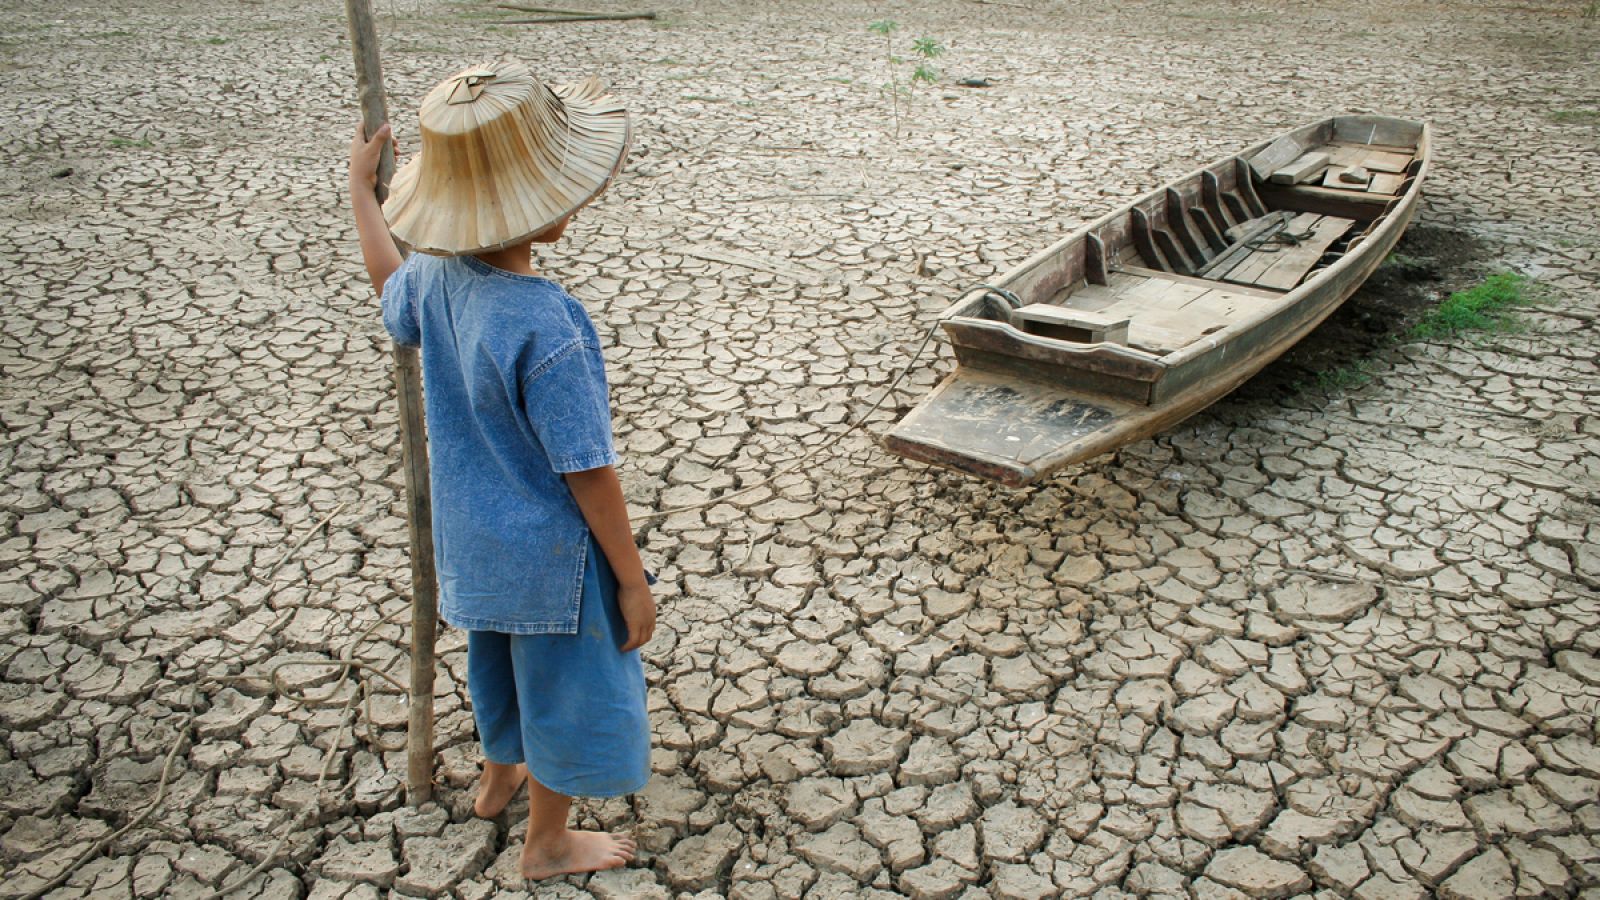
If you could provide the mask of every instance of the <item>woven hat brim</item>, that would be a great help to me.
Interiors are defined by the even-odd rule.
[[[447,257],[498,250],[536,235],[569,216],[602,192],[621,169],[631,140],[631,123],[623,106],[594,77],[586,81],[549,88],[563,115],[546,119],[525,116],[521,128],[496,129],[453,166],[434,163],[425,148],[395,174],[383,212],[395,237],[414,251]]]

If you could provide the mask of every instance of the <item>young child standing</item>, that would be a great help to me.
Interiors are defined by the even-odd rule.
[[[420,107],[422,152],[396,174],[388,202],[380,209],[374,191],[379,155],[392,136],[387,124],[368,140],[359,127],[350,147],[350,191],[365,264],[380,297],[384,324],[398,343],[421,346],[432,477],[433,527],[442,617],[468,633],[468,684],[486,763],[475,805],[478,816],[496,817],[526,780],[531,806],[520,870],[529,879],[622,866],[633,859],[635,844],[627,836],[568,830],[571,796],[611,797],[641,790],[649,776],[649,729],[639,648],[652,637],[656,611],[615,470],[606,379],[597,334],[582,305],[531,267],[531,244],[557,241],[574,213],[603,190],[621,166],[630,139],[626,111],[594,81],[550,89],[518,62],[502,61],[466,70],[433,88]],[[418,251],[402,261],[389,234]]]

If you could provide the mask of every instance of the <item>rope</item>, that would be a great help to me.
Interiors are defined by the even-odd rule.
[[[1315,233],[1309,229],[1303,232],[1290,232],[1282,230],[1243,242],[1244,246],[1254,251],[1273,253],[1279,252],[1282,248],[1278,246],[1270,246],[1276,244],[1282,244],[1288,246],[1296,246],[1313,237]]]
[[[981,283],[973,289],[983,289],[986,293],[998,296],[1004,300],[1014,309],[1020,308],[1023,304],[1021,299],[1015,293],[1000,287],[986,283]]]

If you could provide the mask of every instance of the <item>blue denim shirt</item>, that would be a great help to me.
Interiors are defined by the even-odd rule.
[[[584,308],[552,280],[500,271],[474,258],[413,254],[387,281],[382,298],[384,324],[397,343],[421,346],[431,472],[434,540],[442,617],[457,628],[520,634],[576,634],[589,531],[562,474],[615,464],[606,378],[598,337]]]

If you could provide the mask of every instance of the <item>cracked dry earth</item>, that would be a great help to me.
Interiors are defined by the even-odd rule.
[[[663,612],[648,659],[656,776],[639,796],[578,806],[584,825],[635,831],[645,851],[635,868],[525,887],[514,875],[524,801],[499,823],[469,817],[478,753],[464,691],[464,636],[443,633],[438,687],[439,804],[403,806],[405,700],[378,672],[405,682],[408,572],[388,349],[339,191],[354,102],[338,3],[6,4],[0,154],[0,538],[0,895],[195,897],[253,875],[233,897],[857,898],[1600,896],[1600,487],[1597,346],[1595,27],[1570,4],[1525,9],[1476,3],[1166,4],[937,3],[876,5],[672,3],[651,23],[491,28],[485,4],[377,2],[401,140],[423,90],[472,58],[505,48],[556,74],[601,73],[637,111],[637,148],[621,181],[544,260],[589,307],[607,343],[626,487],[639,513],[701,502],[756,480],[838,431],[886,387],[940,307],[1063,232],[1195,165],[1331,109],[1382,110],[1432,120],[1439,162],[1415,230],[1472,235],[1482,258],[1441,275],[1460,285],[1507,265],[1535,273],[1549,294],[1523,334],[1344,348],[1373,365],[1370,384],[1335,390],[1245,391],[1161,437],[1014,494],[886,456],[859,432],[767,489],[641,527]],[[921,91],[898,143],[889,137],[880,46],[865,25],[884,16],[950,44],[944,85]],[[951,363],[926,358],[887,406],[908,407]],[[1341,317],[1395,318],[1391,298],[1369,287]],[[348,653],[370,665],[345,680],[330,662]]]

